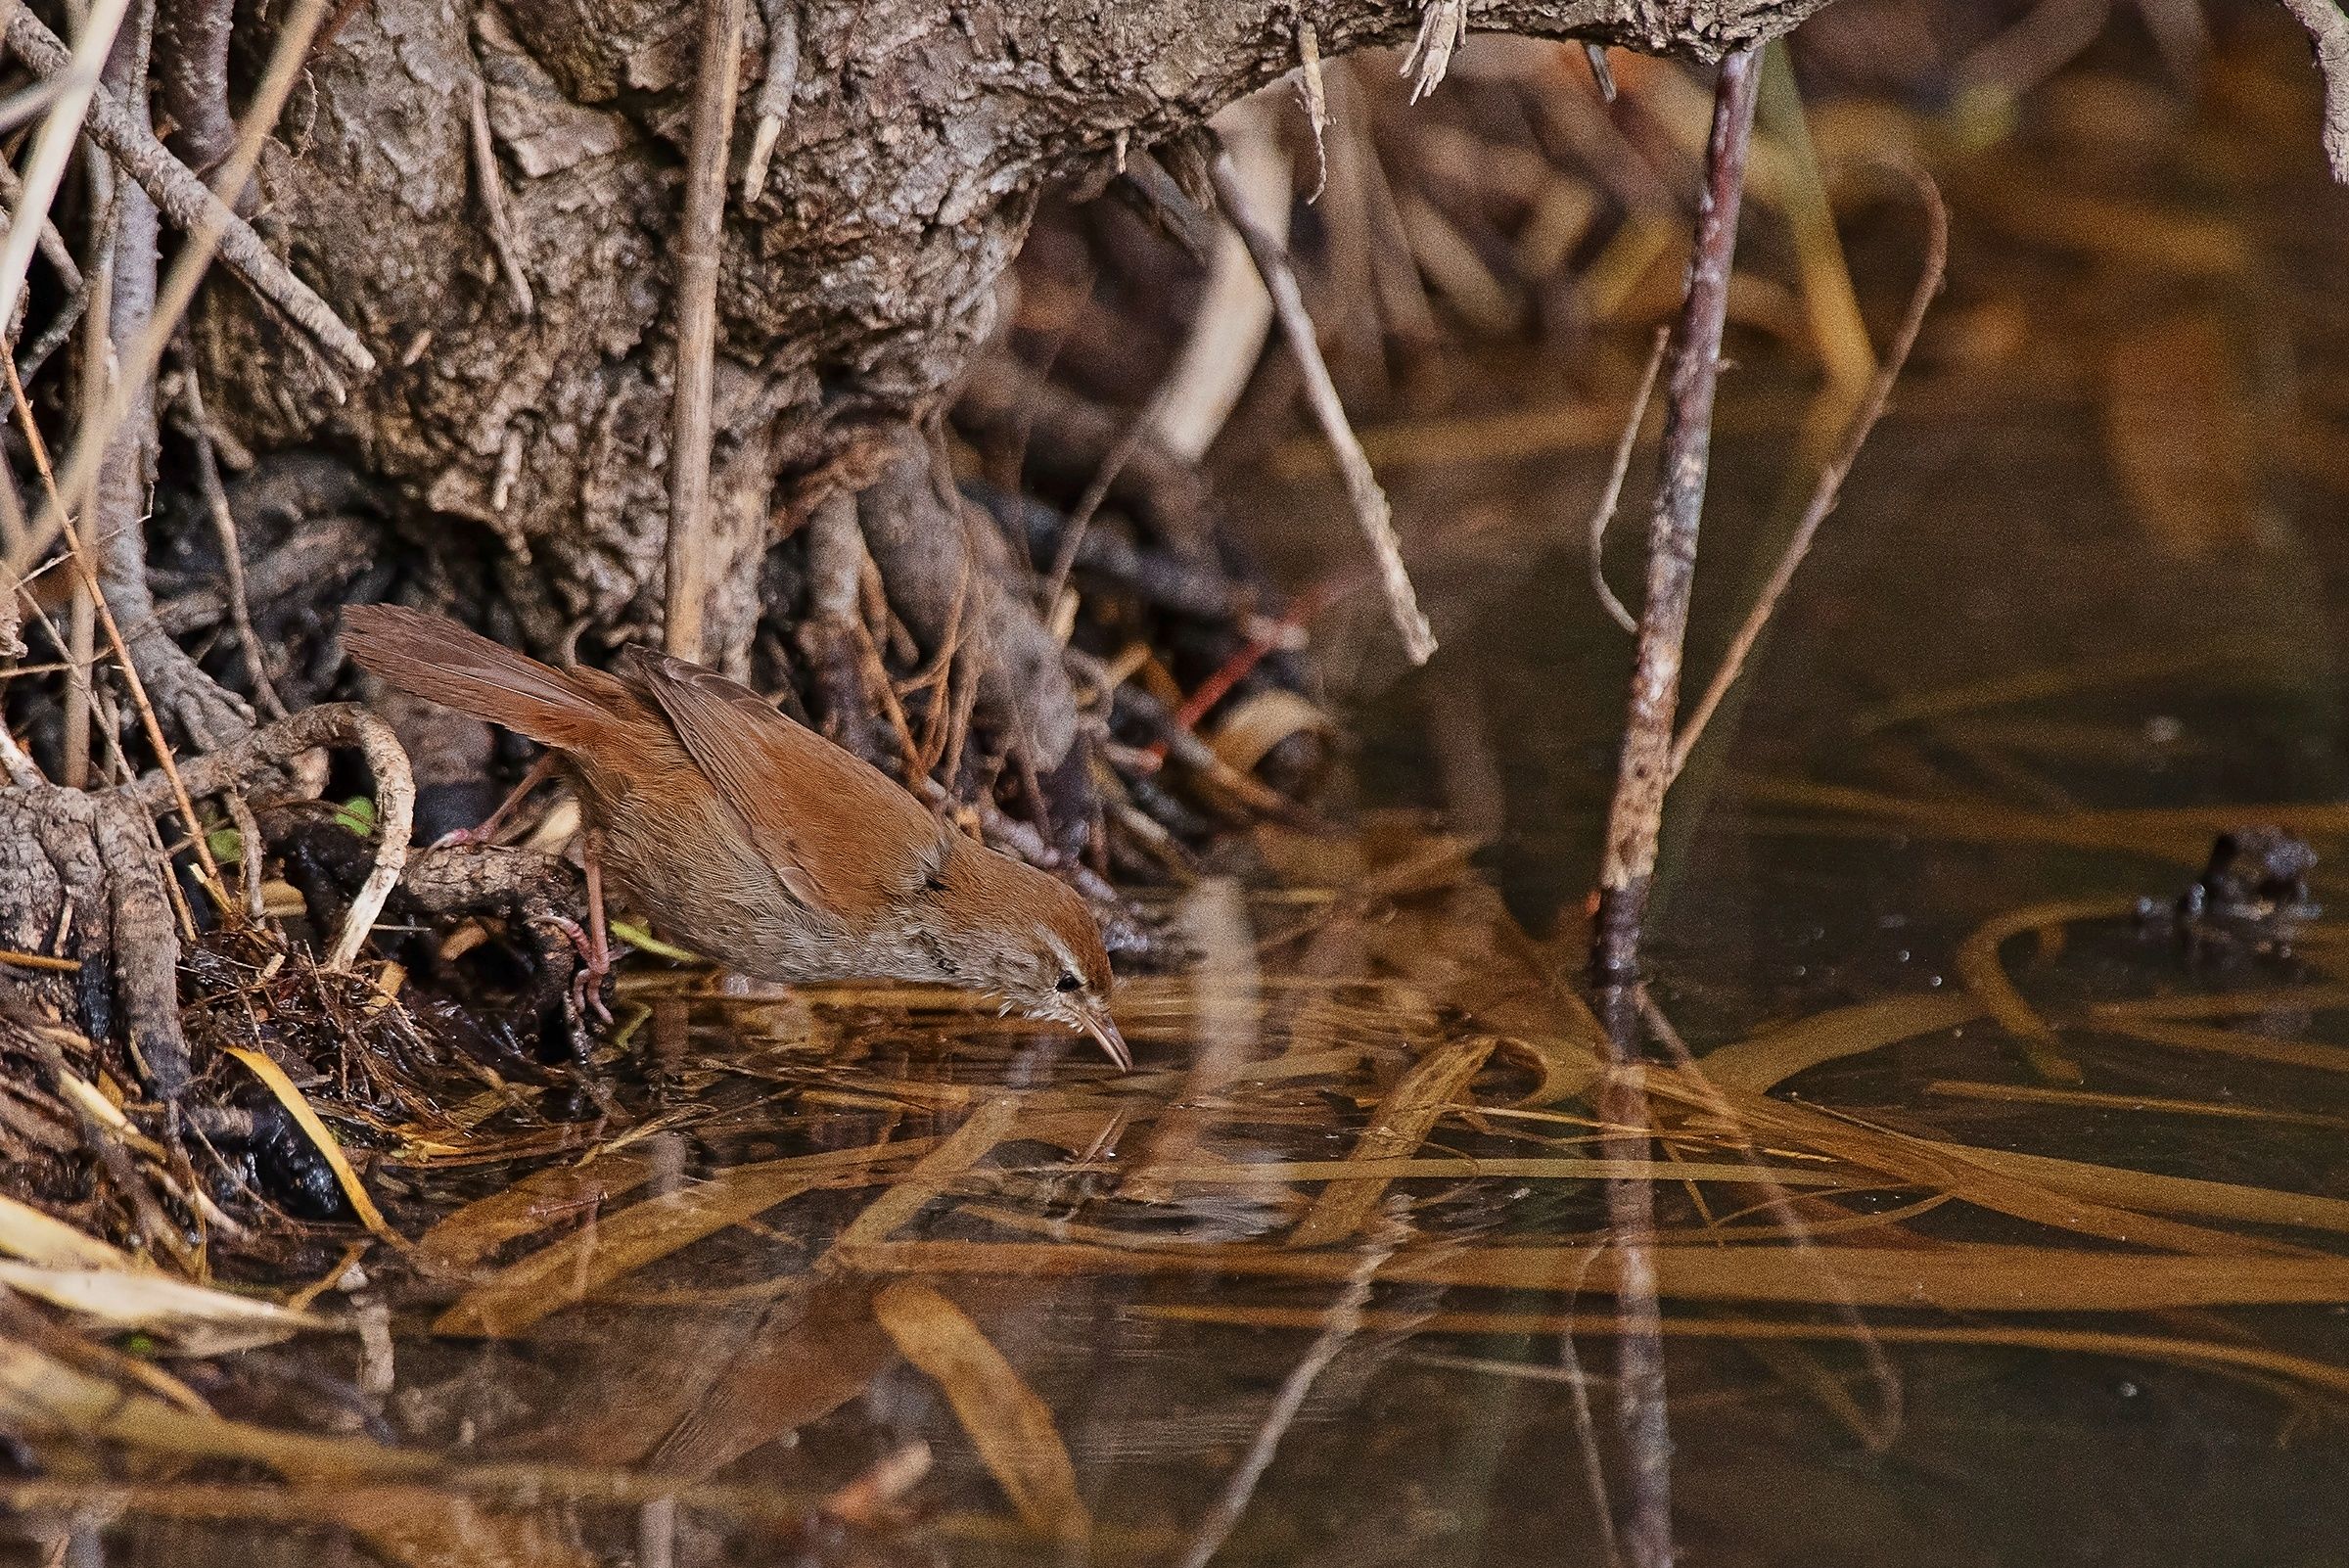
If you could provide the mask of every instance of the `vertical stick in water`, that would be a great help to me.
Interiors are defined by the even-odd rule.
[[[1639,1075],[1638,952],[1672,761],[1673,736],[1706,480],[1720,348],[1756,100],[1758,56],[1741,50],[1725,59],[1717,86],[1703,195],[1684,301],[1673,334],[1659,482],[1650,521],[1647,575],[1616,787],[1608,817],[1592,960],[1614,1058],[1601,1102],[1609,1158],[1643,1159],[1648,1154],[1647,1108]],[[1619,1346],[1618,1414],[1627,1466],[1622,1543],[1630,1568],[1670,1568],[1673,1558],[1669,1430],[1653,1252],[1653,1189],[1644,1181],[1609,1182],[1609,1226],[1622,1258],[1617,1299],[1628,1325]]]
[[[1756,59],[1750,52],[1737,52],[1723,62],[1708,154],[1707,178],[1684,302],[1673,335],[1659,484],[1650,523],[1646,584],[1615,792],[1608,816],[1593,964],[1601,985],[1627,984],[1635,978],[1640,931],[1653,873],[1670,762],[1699,530],[1708,471],[1711,425],[1727,302],[1756,96]]]

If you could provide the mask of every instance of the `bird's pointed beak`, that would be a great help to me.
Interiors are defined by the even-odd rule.
[[[1122,1071],[1131,1071],[1132,1065],[1129,1051],[1105,1006],[1095,1005],[1081,1008],[1076,1021],[1079,1029],[1098,1043],[1115,1065]]]

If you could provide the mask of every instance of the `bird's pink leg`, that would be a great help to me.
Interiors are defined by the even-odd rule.
[[[612,969],[608,931],[603,896],[601,856],[604,837],[599,829],[589,829],[583,837],[582,853],[586,885],[588,923],[588,950],[586,962],[575,977],[574,984],[583,1017],[590,1008],[608,1026],[614,1019],[601,994],[603,982]]]
[[[438,841],[441,847],[481,844],[493,844],[509,818],[535,788],[553,773],[557,755],[551,751],[542,754],[531,765],[518,784],[484,821],[475,828],[454,830]]]

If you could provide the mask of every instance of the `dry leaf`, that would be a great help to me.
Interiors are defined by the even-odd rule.
[[[1091,1522],[1076,1489],[1073,1465],[1047,1407],[970,1318],[941,1292],[917,1280],[900,1280],[882,1290],[874,1300],[875,1316],[902,1355],[940,1386],[981,1457],[1025,1523],[1037,1535],[1074,1545],[1087,1540]]]

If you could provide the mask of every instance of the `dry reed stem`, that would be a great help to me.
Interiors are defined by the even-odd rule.
[[[208,259],[215,247],[228,264],[353,373],[370,374],[377,363],[363,343],[307,285],[300,282],[228,205],[251,177],[251,161],[232,155],[221,167],[241,175],[236,185],[219,179],[217,194],[170,154],[126,105],[101,87],[92,89],[82,128],[188,235],[188,249]],[[74,69],[69,49],[29,12],[19,10],[5,24],[9,51],[37,73],[47,75]],[[278,43],[281,55],[289,39],[299,38],[292,69],[298,69],[324,5],[299,6],[289,17]],[[275,109],[264,110],[265,84],[248,111],[248,123],[258,119],[274,125]]]
[[[1273,319],[1273,301],[1250,255],[1247,240],[1235,227],[1217,226],[1205,285],[1183,345],[1162,381],[1147,416],[1161,445],[1188,462],[1198,463],[1214,442],[1252,378]],[[1288,160],[1273,134],[1264,105],[1244,99],[1226,109],[1218,120],[1248,208],[1278,243],[1286,244],[1292,178]]]
[[[233,907],[194,805],[179,772],[176,757],[164,734],[77,529],[69,528],[65,534],[69,555],[81,589],[101,622],[148,741],[172,791],[173,800],[202,868],[206,887],[223,912]],[[15,407],[53,505],[57,504],[58,491],[46,452],[12,359],[0,353],[0,373],[4,371]],[[192,921],[184,935],[194,938]]]
[[[12,205],[9,233],[0,248],[0,325],[12,324],[29,265],[79,133],[98,90],[101,73],[129,0],[99,0],[88,13],[70,51],[41,28],[56,49],[51,68],[40,73],[57,83],[57,96],[35,138],[31,160]],[[12,50],[40,71],[39,60],[23,52],[15,37],[20,23],[40,25],[18,4],[11,4],[6,25]]]
[[[1930,303],[1943,285],[1948,255],[1948,219],[1945,205],[1928,174],[1911,169],[1928,224],[1926,254],[1898,333],[1847,427],[1842,440],[1822,470],[1796,530],[1725,654],[1721,664],[1673,743],[1666,785],[1680,774],[1716,711],[1742,671],[1745,663],[1816,539],[1819,530],[1840,501],[1842,485],[1880,418],[1916,341]]]
[[[710,480],[713,440],[716,297],[727,168],[737,91],[737,72],[747,23],[747,0],[705,0],[677,265],[677,343],[671,428],[665,635],[666,650],[683,660],[701,659],[709,583]]]
[[[1284,248],[1252,214],[1229,155],[1220,155],[1211,166],[1215,188],[1227,219],[1240,234],[1272,300],[1275,317],[1303,377],[1308,399],[1337,458],[1355,514],[1376,560],[1391,616],[1412,665],[1425,664],[1438,647],[1403,560],[1389,503],[1354,432],[1319,348],[1313,324]]]
[[[178,254],[159,294],[147,330],[119,361],[104,416],[77,432],[73,450],[26,547],[10,564],[21,573],[57,537],[69,511],[83,510],[114,429],[127,416],[133,391],[152,380],[165,346],[187,309],[216,252],[252,282],[251,261],[239,261],[247,244],[313,300],[223,201],[172,160],[169,166],[196,188],[193,197],[168,180],[149,184],[132,161],[121,164],[186,231]],[[214,174],[220,191],[233,195],[244,189],[293,88],[325,6],[325,0],[298,0],[282,27],[268,69],[250,102],[236,147]],[[345,360],[371,372],[375,362],[362,344],[328,312],[326,318],[345,341]],[[317,337],[322,330],[263,288],[262,292]],[[7,27],[10,47],[19,48],[19,23],[40,25],[21,13]],[[167,160],[169,156],[141,128],[156,156]],[[101,136],[100,143],[120,161],[123,156]],[[130,125],[129,112],[116,103],[114,110]]]

